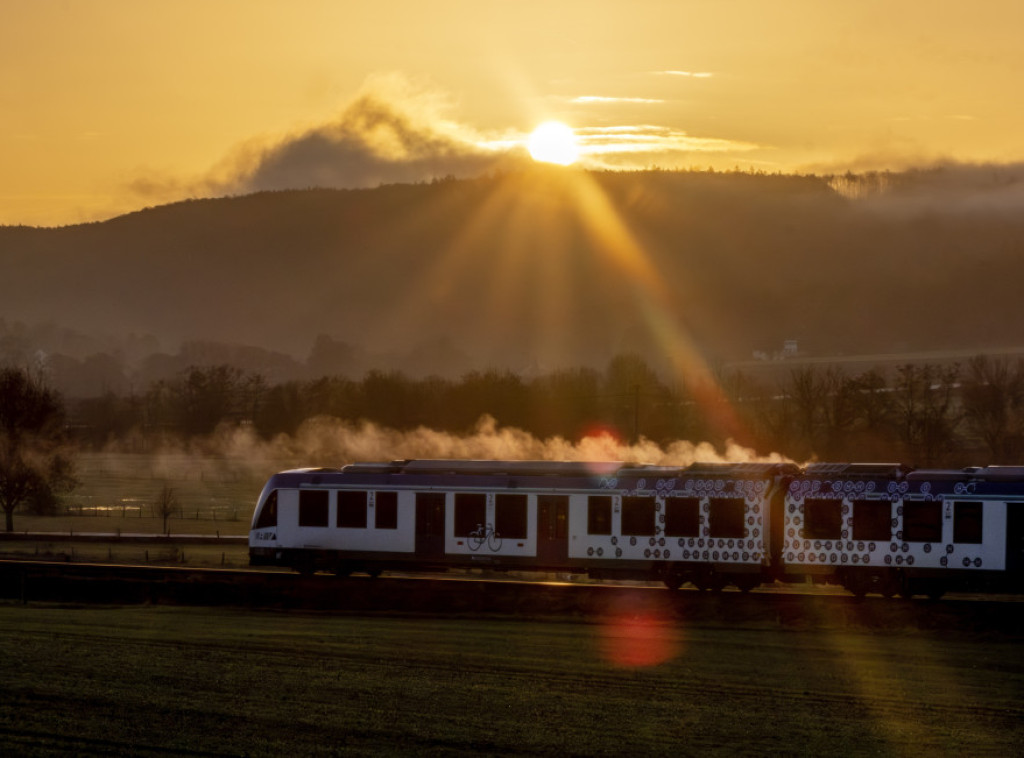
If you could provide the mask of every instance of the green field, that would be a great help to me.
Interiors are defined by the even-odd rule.
[[[816,629],[796,631],[773,624],[733,629],[650,624],[631,618],[618,625],[502,620],[367,617],[166,607],[82,608],[0,604],[0,636],[5,642],[0,715],[0,748],[6,755],[482,755],[1010,755],[1019,754],[1024,740],[1024,664],[1018,639],[975,639],[957,634]],[[664,659],[659,665],[638,666],[643,658]]]

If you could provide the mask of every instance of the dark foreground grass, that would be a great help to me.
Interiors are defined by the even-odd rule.
[[[374,618],[170,607],[72,608],[0,604],[0,638],[4,647],[0,683],[0,753],[7,755],[467,755],[471,754],[570,755],[1014,755],[1024,743],[1024,665],[1018,640],[949,638],[940,633],[888,633],[665,627],[628,617],[622,625],[466,619]],[[668,657],[661,665],[639,666],[641,661]]]

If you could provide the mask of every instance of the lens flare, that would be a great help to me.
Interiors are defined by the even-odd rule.
[[[681,651],[681,635],[665,609],[631,595],[614,599],[610,610],[600,628],[600,647],[602,658],[613,665],[622,668],[645,668],[660,665],[676,657]]]

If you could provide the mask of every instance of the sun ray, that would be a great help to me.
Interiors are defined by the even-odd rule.
[[[421,323],[438,308],[455,309],[468,326],[466,333],[487,334],[487,341],[464,346],[495,366],[518,368],[532,363],[562,367],[581,353],[597,355],[603,347],[609,358],[621,338],[634,337],[637,329],[616,319],[624,311],[637,314],[637,326],[693,398],[709,428],[740,442],[746,439],[740,420],[686,326],[683,305],[699,295],[669,288],[649,253],[636,238],[605,188],[590,172],[541,166],[464,185],[462,192],[475,198],[471,211],[440,250],[431,251],[432,259],[413,294],[391,313],[395,325]],[[608,307],[600,311],[581,311],[586,287],[606,301]],[[516,335],[528,334],[530,355],[510,355],[507,345],[522,343]],[[438,210],[433,207],[422,210],[425,218]],[[464,293],[453,303],[454,293]]]

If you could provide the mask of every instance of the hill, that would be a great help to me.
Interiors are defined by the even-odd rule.
[[[660,366],[666,353],[691,340],[712,362],[748,359],[754,350],[770,353],[795,338],[804,354],[828,354],[999,348],[1021,344],[1024,321],[1017,288],[1024,279],[1024,217],[1019,172],[949,169],[885,176],[835,178],[703,172],[590,173],[541,169],[519,173],[363,190],[312,189],[189,201],[152,208],[98,223],[58,228],[0,227],[0,320],[64,325],[84,334],[131,335],[167,350],[186,339],[254,346],[305,360],[317,340],[347,353],[354,369],[372,359],[419,372],[457,373],[475,367],[601,365],[618,352],[638,351]]]

